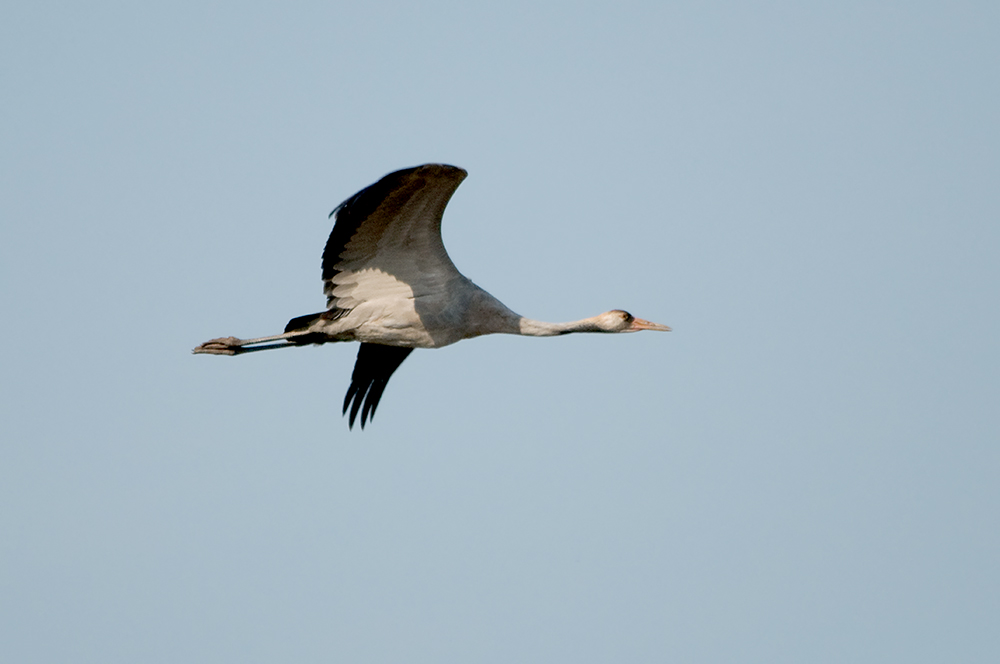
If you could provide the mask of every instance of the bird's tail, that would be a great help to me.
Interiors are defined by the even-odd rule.
[[[287,323],[284,329],[284,333],[287,333],[307,330],[313,323],[321,318],[325,312],[320,312],[320,313],[304,315],[293,318]]]
[[[349,309],[341,309],[335,307],[322,312],[295,317],[287,323],[284,330],[285,334],[299,332],[305,332],[309,330],[315,322],[320,320],[333,321],[338,319],[349,313]],[[294,339],[298,343],[313,343],[312,341],[304,340],[299,336]]]

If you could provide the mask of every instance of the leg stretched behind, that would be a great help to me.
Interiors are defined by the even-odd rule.
[[[254,339],[244,340],[233,337],[218,338],[210,340],[196,347],[192,352],[196,354],[207,354],[234,355],[257,351],[279,348],[300,346],[302,343],[294,343],[289,339],[304,336],[300,333],[284,333],[284,334]]]

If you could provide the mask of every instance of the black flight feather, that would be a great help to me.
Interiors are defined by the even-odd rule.
[[[336,286],[334,281],[344,267],[343,260],[348,247],[363,229],[364,238],[359,246],[354,247],[352,261],[374,261],[370,266],[385,270],[376,257],[378,239],[394,228],[405,234],[417,233],[422,241],[432,247],[437,261],[447,268],[454,269],[440,239],[440,223],[445,208],[451,196],[467,174],[463,169],[443,164],[427,164],[390,173],[374,184],[354,194],[331,212],[330,216],[335,218],[335,223],[324,249],[322,260],[322,275],[328,308],[338,308],[338,298],[332,294]],[[412,219],[412,214],[420,214],[421,220]],[[410,273],[409,278],[419,276]],[[407,277],[399,275],[404,282]]]
[[[335,224],[324,249],[322,263],[322,279],[326,281],[332,278],[339,272],[335,267],[339,260],[341,254],[362,223],[377,211],[380,206],[394,198],[399,200],[399,207],[404,203],[424,185],[424,180],[407,181],[419,167],[414,167],[390,173],[377,182],[356,193],[334,209],[329,216],[335,218]]]
[[[343,406],[344,415],[350,406],[349,427],[352,428],[359,411],[361,409],[361,428],[364,428],[366,421],[371,421],[381,397],[391,376],[411,352],[413,348],[390,346],[362,342],[352,375],[352,382],[346,394]]]

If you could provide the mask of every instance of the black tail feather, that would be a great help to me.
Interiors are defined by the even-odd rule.
[[[290,320],[285,327],[284,332],[285,333],[308,329],[312,323],[320,318],[325,312],[320,312],[322,313],[310,314],[296,317]]]

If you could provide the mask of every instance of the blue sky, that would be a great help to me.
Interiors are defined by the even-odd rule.
[[[0,104],[0,300],[8,326],[0,391],[0,660],[22,662],[513,661],[843,662],[994,661],[1000,649],[999,490],[1000,356],[997,343],[1000,230],[1000,11],[988,3],[718,3],[423,3],[179,4],[154,8],[118,3],[25,3],[0,10],[3,100]],[[675,328],[670,334],[478,339],[412,356],[392,379],[371,427],[350,432],[339,411],[357,349],[345,345],[227,358],[192,356],[190,349],[213,336],[263,336],[324,305],[318,268],[333,206],[389,171],[431,161],[453,163],[470,171],[444,216],[445,245],[461,271],[524,316],[560,322],[619,308]]]

